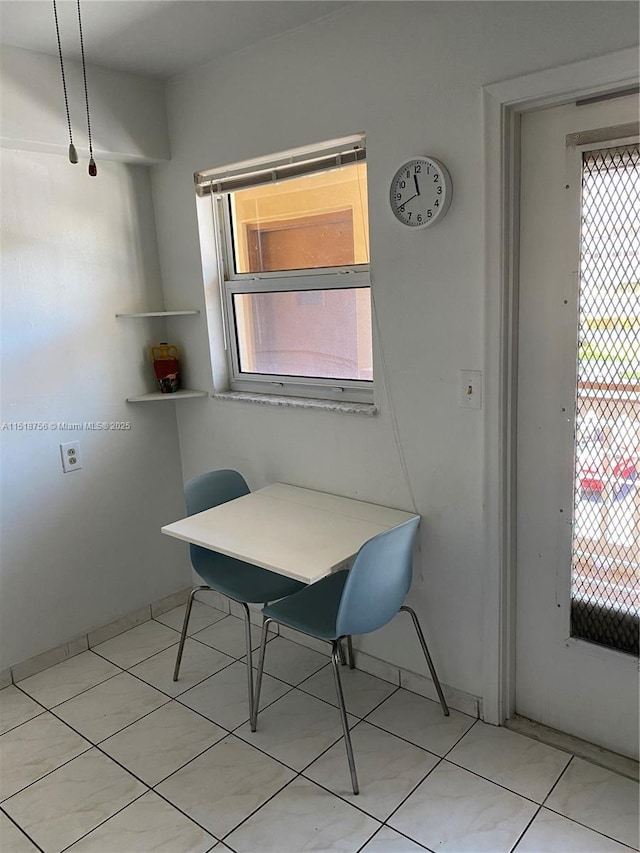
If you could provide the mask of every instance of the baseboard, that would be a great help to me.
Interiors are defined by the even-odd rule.
[[[8,672],[10,677],[6,684],[16,683],[98,645],[103,642],[151,619],[152,615],[160,615],[186,601],[191,588],[189,587],[153,602],[125,616],[92,630],[69,641],[10,667],[0,675],[0,686],[4,686]]]
[[[363,652],[354,647],[354,660],[356,668],[388,682],[435,701],[439,701],[435,685],[431,679],[394,665]],[[480,698],[444,684],[442,688],[449,707],[476,718],[481,717],[481,702]],[[330,644],[284,626],[280,626],[280,636],[326,655],[330,654]]]
[[[0,674],[0,687],[21,681],[39,672],[87,650],[186,602],[192,587],[187,587],[87,633],[11,667]],[[433,682],[425,677],[376,658],[355,648],[354,655],[356,668],[396,685],[438,702],[438,697]],[[475,717],[481,716],[481,703],[479,698],[444,684],[443,688],[448,704],[454,709]],[[284,637],[328,656],[330,652],[329,644],[283,626],[273,625],[269,628]],[[195,599],[242,618],[244,614],[242,606],[212,590],[200,590]],[[250,606],[251,623],[257,626],[262,624],[261,605]]]
[[[529,737],[566,752],[572,753],[590,762],[637,781],[639,777],[639,764],[635,760],[610,751],[579,738],[546,726],[519,715],[515,715],[503,723],[506,728]]]

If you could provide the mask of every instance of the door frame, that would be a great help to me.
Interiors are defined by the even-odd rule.
[[[590,96],[603,95],[638,85],[638,49],[630,48],[601,56],[499,82],[482,87],[484,186],[484,210],[485,398],[483,423],[484,435],[484,543],[482,716],[485,722],[501,726],[513,713],[515,706],[515,527],[516,519],[515,492],[517,369],[519,183],[519,116],[528,111],[557,105]]]

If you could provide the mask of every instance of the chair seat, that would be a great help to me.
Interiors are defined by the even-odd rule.
[[[237,601],[248,603],[262,603],[275,601],[305,588],[305,584],[270,571],[206,549],[198,548],[197,559],[191,559],[198,574],[209,587]]]
[[[344,585],[348,577],[349,571],[339,571],[310,585],[280,601],[263,608],[263,615],[294,629],[323,640],[337,640],[336,627],[337,615]]]

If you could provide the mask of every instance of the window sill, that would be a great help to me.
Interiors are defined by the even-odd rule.
[[[298,397],[292,397],[232,391],[212,393],[212,398],[218,400],[232,400],[262,405],[306,409],[311,409],[369,416],[377,415],[378,410],[375,404],[350,402],[343,402],[332,400]]]

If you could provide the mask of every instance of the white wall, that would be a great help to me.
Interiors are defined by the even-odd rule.
[[[93,148],[96,159],[111,159],[145,163],[169,158],[169,151],[163,82],[87,65]],[[0,54],[0,78],[2,82],[2,121],[0,129],[0,147],[27,149],[67,155],[69,139],[58,57],[3,45]],[[88,156],[88,137],[82,66],[74,60],[65,60],[65,75],[74,143],[80,156]]]
[[[72,166],[64,156],[6,149],[0,151],[2,266],[2,422],[131,422],[130,431],[29,431],[9,428],[0,432],[2,459],[2,565],[0,579],[0,670],[62,643],[190,584],[187,549],[161,535],[160,526],[185,514],[174,404],[126,404],[126,395],[153,389],[153,374],[145,349],[165,335],[161,321],[116,320],[116,312],[163,307],[148,167],[98,160],[98,178],[88,177],[85,163]],[[32,117],[41,101],[37,75],[22,78],[3,78],[3,96],[17,104],[16,86],[28,117]],[[83,470],[63,475],[58,444],[75,439],[80,440]],[[96,115],[103,116],[110,108],[95,95]],[[28,130],[13,123],[18,139],[29,141]],[[118,133],[114,124],[113,137],[125,138],[126,126]]]
[[[383,390],[380,353],[383,349],[401,437],[422,524],[411,601],[423,617],[444,682],[475,695],[482,693],[483,412],[457,408],[457,370],[483,368],[483,164],[480,91],[483,84],[601,54],[637,43],[638,11],[633,3],[480,3],[386,2],[363,4],[175,79],[167,86],[172,161],[153,169],[154,197],[166,301],[204,306],[192,172],[362,131],[367,133],[372,277],[381,335],[376,337],[376,394],[381,414],[373,418],[218,401],[178,411],[184,478],[209,468],[228,465],[240,469],[254,488],[279,480],[409,509],[410,499],[395,446],[389,401]],[[388,183],[403,158],[426,153],[444,160],[454,179],[454,201],[446,219],[431,231],[411,232],[395,222],[388,207]],[[399,618],[385,630],[362,640],[363,647],[378,657],[422,671],[419,653],[407,623]],[[197,388],[210,386],[211,374],[204,318],[198,321],[189,347],[190,380]]]

